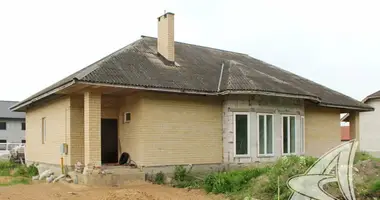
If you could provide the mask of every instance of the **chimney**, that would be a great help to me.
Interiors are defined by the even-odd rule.
[[[168,12],[158,18],[158,32],[157,45],[158,53],[165,57],[168,61],[173,62],[175,61],[174,37],[174,13],[172,13]]]

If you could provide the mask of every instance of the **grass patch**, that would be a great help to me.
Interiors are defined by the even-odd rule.
[[[371,155],[367,152],[356,152],[354,162],[354,164],[357,164],[359,162],[369,160],[380,162],[380,158],[377,158]]]
[[[22,177],[13,177],[8,183],[4,183],[0,184],[0,186],[8,186],[20,184],[30,184],[31,182],[32,181],[28,178]]]

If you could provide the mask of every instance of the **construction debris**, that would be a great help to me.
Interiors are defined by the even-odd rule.
[[[46,178],[47,177],[49,177],[54,173],[50,170],[46,170],[40,174],[39,180],[42,180]]]
[[[65,177],[65,175],[63,174],[59,176],[53,180],[53,183],[57,182],[61,179]]]
[[[51,183],[54,179],[55,178],[53,174],[51,175],[50,176],[46,178],[47,183]]]
[[[75,172],[82,173],[83,171],[84,166],[83,165],[82,163],[78,161],[75,165]]]

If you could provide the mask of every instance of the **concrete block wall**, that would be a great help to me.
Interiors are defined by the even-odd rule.
[[[303,100],[286,98],[265,96],[235,95],[225,96],[223,104],[223,161],[226,163],[241,163],[262,162],[273,161],[282,155],[282,120],[281,116],[284,114],[289,115],[296,115],[296,135],[300,130],[300,116],[304,116],[304,104]],[[233,116],[234,112],[249,112],[250,116],[250,139],[249,143],[250,149],[249,156],[243,157],[234,157],[234,123]],[[259,113],[274,114],[274,156],[259,157],[258,152],[258,133],[257,114]],[[296,144],[296,148],[299,148],[299,138],[297,136]],[[299,149],[296,149],[297,154],[300,154]]]

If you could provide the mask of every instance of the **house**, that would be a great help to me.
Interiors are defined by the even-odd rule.
[[[377,120],[380,119],[380,91],[378,91],[364,98],[362,102],[374,108],[374,112],[364,112],[359,114],[359,125],[360,137],[358,137],[359,141],[359,146],[361,151],[365,151],[377,157],[380,157],[380,146],[379,148],[380,140],[380,125]],[[342,119],[343,122],[349,122],[351,119],[351,114],[346,114]],[[354,126],[350,123],[349,125],[350,129]]]
[[[345,126],[341,126],[341,140],[342,142],[346,142],[351,140],[350,135],[350,131],[349,127],[350,129],[349,125],[343,125]]]
[[[25,113],[23,112],[12,112],[9,109],[11,106],[17,103],[16,101],[0,101],[0,150],[6,150],[6,143],[25,143]]]
[[[340,113],[350,112],[356,116],[360,112],[373,110],[373,108],[349,97],[297,75],[251,57],[246,54],[233,52],[174,41],[174,13],[166,13],[158,18],[158,38],[144,36],[131,44],[109,55],[11,107],[12,110],[26,112],[27,132],[26,158],[28,162],[37,162],[53,166],[59,164],[62,155],[66,166],[73,166],[78,160],[86,165],[100,165],[117,162],[122,152],[127,152],[139,167],[145,167],[190,164],[248,163],[270,161],[283,155],[300,154],[319,156],[340,143]],[[352,136],[355,137],[357,129],[352,129]]]

